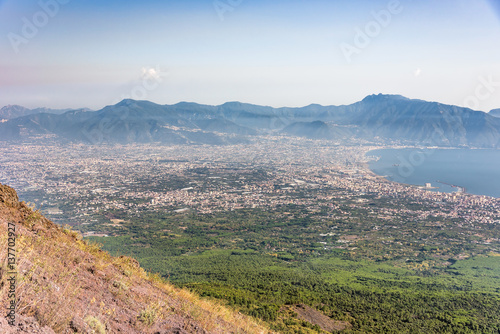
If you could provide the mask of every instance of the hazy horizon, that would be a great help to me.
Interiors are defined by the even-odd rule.
[[[160,104],[173,104],[183,101],[212,105],[233,101],[278,107],[300,107],[315,103],[323,105],[339,105],[355,103],[372,94],[399,94],[410,98],[468,107],[486,112],[500,107],[500,34],[500,7],[493,1],[378,1],[274,1],[214,0],[185,2],[163,1],[111,1],[104,3],[96,1],[58,0],[24,1],[0,0],[0,50],[0,106],[16,104],[31,108],[90,108],[95,110],[128,98],[151,101]]]
[[[126,98],[111,104],[103,105],[99,107],[95,108],[90,108],[86,106],[75,107],[71,108],[67,107],[61,107],[53,108],[45,106],[38,106],[28,107],[24,105],[16,104],[12,104],[0,105],[0,108],[12,106],[19,106],[24,107],[30,109],[41,109],[45,108],[53,110],[62,110],[66,109],[70,110],[83,109],[89,109],[93,111],[97,111],[105,108],[106,107],[116,105],[124,100],[129,99],[136,101],[140,101],[151,102],[160,105],[174,105],[182,103],[193,103],[201,105],[214,106],[219,106],[228,103],[239,103],[259,106],[275,108],[277,109],[282,108],[303,108],[307,107],[311,105],[319,105],[327,107],[331,106],[336,107],[341,105],[336,105],[332,104],[328,105],[319,104],[312,102],[306,105],[290,106],[285,105],[281,106],[260,105],[258,104],[246,101],[228,101],[218,104],[213,104],[201,103],[190,101],[180,101],[172,103],[161,103],[149,100],[141,100],[130,98]],[[398,95],[396,94],[390,94],[374,93],[364,97],[359,100],[350,102],[342,105],[350,105],[361,101],[365,98],[372,95],[378,95],[380,94],[389,96],[390,95]],[[402,97],[407,98],[410,100],[421,100],[419,99],[404,96]],[[439,101],[426,101],[428,102],[435,103],[446,104]],[[489,114],[489,111],[496,110],[494,109],[483,111]]]

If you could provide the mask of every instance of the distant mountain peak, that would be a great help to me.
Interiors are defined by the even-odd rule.
[[[226,102],[222,105],[235,105],[239,106],[244,105],[244,103],[237,101],[228,101],[230,102]]]
[[[137,100],[126,98],[128,99],[123,99],[123,100],[116,104],[116,106],[128,106],[134,104],[138,102]]]
[[[244,103],[237,101],[229,101],[231,102],[227,102],[221,105],[221,107],[226,108],[242,108],[246,106],[250,106],[250,104]]]
[[[496,117],[500,117],[500,108],[496,109],[494,109],[489,112],[489,115]]]
[[[31,109],[18,105],[10,105],[10,104],[5,106],[0,109],[0,115],[3,114],[23,113],[25,113]]]
[[[61,114],[72,109],[52,109],[44,107],[34,108],[36,109],[31,109],[18,105],[8,105],[0,108],[0,119],[12,119],[29,115],[36,114],[46,113],[57,114]]]
[[[366,96],[362,101],[363,102],[376,102],[384,100],[411,100],[401,95],[389,94],[384,94],[378,93],[380,94],[374,94]]]
[[[7,105],[1,108],[0,110],[3,110],[11,108],[25,109],[29,109],[28,108],[18,105],[14,105],[8,104],[10,105]]]

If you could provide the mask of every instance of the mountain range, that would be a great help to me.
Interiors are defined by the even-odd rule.
[[[172,105],[160,105],[147,101],[125,100],[97,111],[83,109],[60,112],[39,112],[9,119],[0,124],[0,140],[24,140],[42,135],[52,135],[63,141],[86,142],[91,144],[116,143],[207,144],[223,145],[248,142],[254,136],[267,134],[286,135],[343,142],[355,139],[359,139],[380,143],[393,143],[451,147],[500,147],[500,118],[494,117],[496,111],[486,113],[456,106],[407,98],[399,95],[387,95],[380,94],[369,96],[351,105],[333,106],[323,106],[315,104],[299,108],[275,108],[237,102],[230,102],[217,106],[183,102]],[[10,115],[17,114],[13,110]]]
[[[16,105],[8,105],[0,108],[0,120],[5,119],[13,119],[19,117],[35,114],[43,113],[62,114],[72,109],[59,109],[41,108],[29,109],[22,106]]]

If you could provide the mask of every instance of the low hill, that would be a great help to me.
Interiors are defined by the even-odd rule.
[[[352,129],[347,126],[342,126],[327,124],[321,121],[315,121],[311,122],[296,122],[289,125],[282,130],[282,132],[291,135],[299,137],[304,137],[312,139],[342,140],[345,140],[352,136],[356,135]]]
[[[188,291],[176,288],[155,275],[145,272],[134,259],[126,257],[112,257],[97,246],[82,240],[76,232],[56,225],[18,199],[16,192],[12,188],[0,184],[0,260],[2,264],[0,271],[0,303],[4,309],[14,299],[17,303],[15,318],[15,326],[11,326],[4,316],[0,317],[0,333],[8,334],[13,333],[169,333],[268,333],[267,329],[258,324],[254,320],[228,309],[213,301],[202,299]],[[11,289],[11,282],[16,285],[14,298]],[[12,249],[16,250],[15,265],[12,259]]]

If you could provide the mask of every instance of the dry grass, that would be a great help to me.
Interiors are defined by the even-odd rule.
[[[167,283],[157,280],[153,283],[162,290],[167,292],[174,296],[181,301],[181,309],[184,314],[189,314],[201,324],[203,328],[210,332],[223,332],[221,327],[220,318],[226,323],[232,324],[237,333],[272,333],[266,328],[263,323],[242,314],[223,305],[218,301],[200,297],[197,295],[185,289],[179,289]]]
[[[170,326],[182,327],[187,330],[199,328],[211,333],[269,333],[269,330],[255,320],[228,308],[213,300],[204,299],[186,290],[174,287],[158,275],[150,274],[140,267],[137,261],[128,257],[113,257],[100,249],[100,245],[81,240],[79,234],[68,227],[59,228],[31,208],[24,206],[15,212],[6,207],[0,208],[0,262],[5,273],[7,241],[7,221],[17,220],[18,285],[18,313],[27,316],[34,316],[41,325],[50,327],[57,333],[73,333],[75,326],[84,331],[99,333],[121,331],[141,333],[151,333]],[[6,300],[7,288],[5,284],[0,290],[0,300]]]

